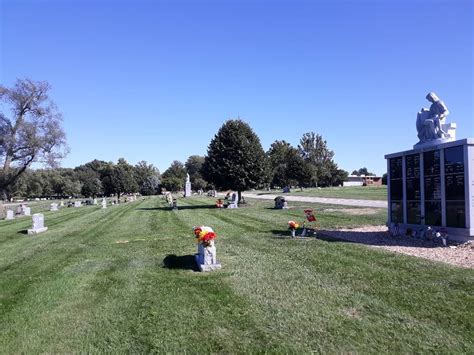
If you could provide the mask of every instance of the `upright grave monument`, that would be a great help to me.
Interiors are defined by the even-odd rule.
[[[408,229],[421,234],[425,232],[428,227],[435,230],[442,230],[449,235],[450,239],[462,241],[474,239],[474,138],[456,140],[455,135],[456,124],[445,124],[445,119],[449,112],[445,104],[433,93],[429,93],[426,98],[433,104],[429,109],[423,108],[418,114],[416,124],[419,142],[414,145],[413,149],[386,155],[387,163],[388,209],[388,224],[395,227],[399,233],[406,234]]]
[[[187,172],[187,176],[185,184],[185,193],[184,197],[190,197],[192,195],[191,190],[191,186],[190,177],[188,173]]]
[[[200,226],[198,227],[193,227],[193,231],[198,243],[198,249],[195,255],[195,259],[198,267],[200,271],[210,271],[217,270],[221,268],[221,264],[217,261],[216,254],[216,249],[214,241],[216,237],[216,235],[211,227],[205,226]]]
[[[48,229],[49,228],[44,226],[44,215],[39,213],[37,214],[32,215],[33,223],[32,229],[28,229],[27,233],[29,234],[27,235],[38,234],[44,232],[48,230]]]
[[[237,193],[233,192],[231,197],[232,199],[230,203],[227,208],[238,208],[238,197]]]

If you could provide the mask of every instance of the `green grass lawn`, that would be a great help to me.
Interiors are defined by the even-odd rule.
[[[377,200],[387,200],[387,186],[362,186],[360,187],[340,187],[312,188],[306,188],[302,191],[298,188],[291,189],[291,193],[282,194],[282,189],[269,191],[252,191],[252,193],[263,194],[276,194],[280,195],[303,196],[317,197],[334,198],[356,199]]]
[[[162,199],[155,198],[102,210],[98,207],[65,208],[57,212],[45,212],[45,222],[50,231],[32,238],[22,232],[31,226],[31,218],[0,222],[0,353],[141,352],[279,352],[307,353],[312,352],[411,352],[470,353],[473,349],[474,271],[376,250],[360,245],[311,239],[290,240],[286,225],[289,218],[301,220],[303,204],[291,204],[297,207],[286,211],[269,209],[273,201],[252,201],[248,207],[232,210],[212,209],[214,199],[198,198],[179,200],[180,211],[169,211]],[[210,273],[192,272],[190,260],[196,249],[191,227],[202,224],[212,226],[217,233],[217,251],[223,269]],[[386,210],[363,216],[351,216],[338,212],[336,206],[314,205],[322,228],[384,223]],[[175,269],[163,268],[164,258],[173,261]]]

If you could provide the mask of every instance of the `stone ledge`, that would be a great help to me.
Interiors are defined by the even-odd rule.
[[[199,269],[203,272],[212,271],[217,270],[222,268],[220,267],[222,267],[220,263],[215,263],[217,264],[203,265],[205,264],[198,265]]]
[[[38,234],[44,232],[46,232],[48,229],[48,227],[42,227],[44,228],[34,229],[28,229],[27,234],[30,235]]]

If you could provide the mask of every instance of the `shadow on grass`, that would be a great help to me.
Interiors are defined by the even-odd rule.
[[[307,238],[316,238],[331,243],[336,243],[340,242],[345,243],[351,243],[378,246],[400,246],[409,247],[434,248],[442,246],[442,241],[437,239],[431,240],[421,239],[405,236],[392,237],[388,232],[378,231],[351,231],[331,230],[317,229],[315,235],[311,232],[304,237]],[[280,230],[270,230],[274,238],[291,238],[290,231]],[[296,232],[296,238],[301,237],[302,228],[298,228]],[[449,241],[448,245],[457,245],[461,242]]]
[[[173,254],[168,254],[163,260],[164,267],[170,269],[179,269],[186,270],[199,271],[199,269],[196,263],[194,255],[189,255],[177,256]]]
[[[199,209],[218,209],[213,205],[197,205],[179,206],[178,204],[178,210],[185,210],[190,209],[188,210]],[[158,210],[167,211],[171,211],[174,209],[171,207],[152,207],[150,208],[138,208],[135,210],[150,211]]]
[[[276,239],[295,239],[291,235],[291,231],[289,230],[270,230],[273,235],[272,237]],[[313,239],[316,238],[320,239],[318,235],[313,234],[312,230],[308,229],[307,228],[307,233],[304,238],[301,236],[303,229],[299,227],[296,231],[296,239],[309,239],[309,238]]]
[[[28,230],[26,229],[22,230],[21,230],[16,233],[21,234],[27,235],[28,234]]]

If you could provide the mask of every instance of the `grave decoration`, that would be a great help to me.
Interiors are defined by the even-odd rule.
[[[205,226],[200,226],[196,227],[193,227],[193,232],[197,241],[198,245],[198,250],[195,255],[195,259],[200,271],[210,271],[222,268],[221,267],[221,264],[217,262],[216,255],[216,249],[214,241],[217,236],[211,227]]]
[[[392,237],[398,237],[400,232],[398,223],[391,223],[389,227],[389,232]]]
[[[219,208],[223,208],[224,206],[224,201],[223,203],[222,199],[218,199],[216,202],[216,207]]]
[[[296,221],[290,220],[288,223],[288,228],[290,229],[292,238],[294,238],[296,235],[296,230],[299,226],[299,225]]]
[[[314,227],[307,227],[307,222],[312,223],[312,222],[316,222],[316,218],[312,209],[305,209],[304,212],[306,220],[303,223],[303,231],[301,235],[303,237],[304,237],[308,234],[307,233],[311,232],[314,234],[316,234]]]

